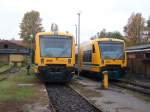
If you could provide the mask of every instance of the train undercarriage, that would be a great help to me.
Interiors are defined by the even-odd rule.
[[[39,79],[43,82],[54,83],[66,83],[70,82],[73,76],[74,72],[74,68],[72,67],[67,67],[64,65],[46,65],[48,66],[38,67],[39,73],[36,74]]]

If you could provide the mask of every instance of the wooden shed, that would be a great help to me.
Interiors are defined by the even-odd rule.
[[[20,64],[26,59],[24,58],[30,54],[29,50],[30,51],[25,45],[25,44],[26,43],[21,40],[0,40],[0,62],[9,63],[18,63]]]
[[[136,76],[146,78],[150,78],[150,44],[144,44],[146,45],[141,45],[129,47],[126,50],[127,54],[128,66],[128,71]]]

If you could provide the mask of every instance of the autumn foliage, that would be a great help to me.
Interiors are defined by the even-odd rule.
[[[144,29],[144,18],[143,18],[141,13],[137,13],[135,14],[133,13],[128,20],[128,22],[126,26],[125,24],[124,31],[126,36],[128,40],[129,45],[133,45],[138,44],[142,42],[144,38],[144,33],[143,35]]]

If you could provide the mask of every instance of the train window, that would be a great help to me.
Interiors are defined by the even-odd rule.
[[[90,50],[86,51],[83,51],[83,62],[91,62],[92,60],[92,51]]]
[[[93,44],[92,47],[92,53],[95,53],[95,48]]]
[[[48,36],[46,37],[42,37],[41,35],[40,42],[41,46],[40,44],[41,56],[44,57],[55,57],[59,58],[66,57],[66,58],[71,57],[72,51],[72,39],[70,38],[64,38],[66,37],[62,38],[53,37],[49,38]]]
[[[101,53],[101,57],[104,59],[124,59],[124,44],[122,43],[108,42],[100,42],[99,46],[100,46]]]

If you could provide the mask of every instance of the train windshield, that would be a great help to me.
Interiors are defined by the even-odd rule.
[[[71,51],[72,45],[72,38],[70,38],[63,36],[41,36],[40,38],[40,42],[41,56],[44,57],[54,57],[63,58],[63,57],[67,58],[71,57],[72,52],[71,54],[72,49]]]
[[[102,42],[98,45],[100,46],[101,55],[102,59],[122,59],[120,60],[124,59],[124,44],[120,42]]]

